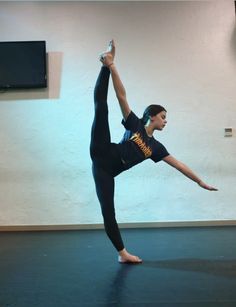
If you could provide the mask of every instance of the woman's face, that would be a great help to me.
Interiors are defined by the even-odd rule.
[[[151,123],[155,126],[153,127],[157,130],[163,130],[166,124],[167,124],[166,115],[166,111],[163,111],[157,114],[158,115],[152,116],[150,117]]]

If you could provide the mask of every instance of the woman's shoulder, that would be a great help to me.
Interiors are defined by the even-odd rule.
[[[127,118],[126,119],[122,119],[122,123],[126,129],[129,129],[131,127],[136,127],[136,128],[141,125],[142,125],[142,122],[140,118],[131,110]]]

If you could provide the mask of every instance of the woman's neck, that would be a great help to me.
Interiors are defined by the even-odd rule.
[[[153,132],[154,132],[153,128],[149,126],[145,126],[145,129],[148,136],[151,137],[153,136]]]

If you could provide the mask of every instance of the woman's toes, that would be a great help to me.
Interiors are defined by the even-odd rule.
[[[118,261],[121,263],[141,263],[142,261],[143,260],[139,258],[139,257],[131,255],[130,255],[126,257],[119,256],[118,259]]]

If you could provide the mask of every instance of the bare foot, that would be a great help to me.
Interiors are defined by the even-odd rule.
[[[112,53],[111,54],[113,58],[114,61],[115,53],[115,44],[113,38],[109,43],[108,47],[106,52],[108,53]]]
[[[112,63],[113,65],[115,54],[115,49],[114,40],[111,40],[109,43],[108,47],[106,52],[102,53],[100,56],[100,60],[104,65],[109,67]]]
[[[127,252],[126,249],[123,249],[123,250],[119,252],[118,261],[121,263],[133,264],[137,264],[142,263],[142,259]]]

